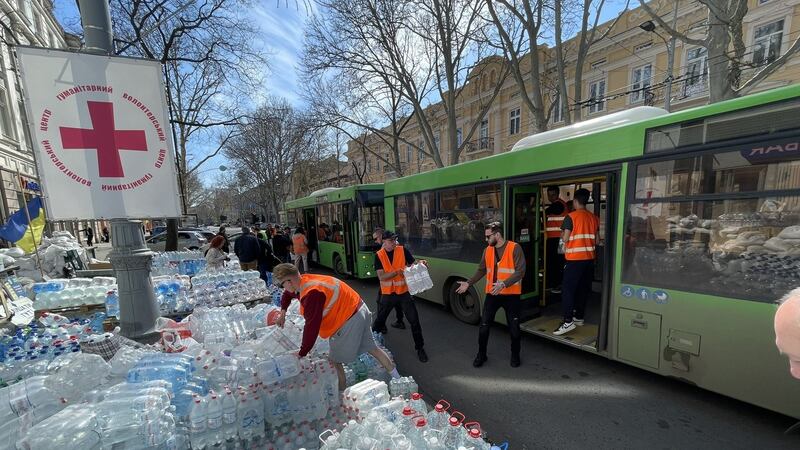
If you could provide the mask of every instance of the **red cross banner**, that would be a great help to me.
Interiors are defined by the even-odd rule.
[[[49,220],[76,219],[179,217],[181,212],[174,158],[174,152],[161,67],[157,61],[123,57],[113,57],[30,47],[17,47],[17,55],[20,64],[30,129]]]

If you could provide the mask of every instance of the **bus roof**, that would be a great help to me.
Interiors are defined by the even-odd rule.
[[[615,161],[643,155],[646,129],[655,127],[723,113],[800,96],[800,83],[742,97],[636,121],[624,121],[620,124],[606,123],[603,129],[586,133],[577,133],[539,142],[528,137],[522,139],[511,151],[385,182],[385,196],[392,196],[405,193],[499,180],[530,174]],[[534,144],[529,147],[524,146],[526,141]]]
[[[360,184],[339,188],[333,187],[325,188],[312,192],[309,196],[292,200],[285,203],[285,209],[291,209],[315,205],[320,197],[327,197],[328,201],[332,202],[349,200],[354,199],[356,191],[379,190],[383,190],[384,186],[382,183],[372,183],[370,184]]]

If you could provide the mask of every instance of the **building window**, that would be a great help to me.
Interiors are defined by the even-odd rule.
[[[440,150],[441,133],[438,130],[434,135],[434,147],[437,152]]]
[[[641,102],[645,99],[645,95],[651,85],[652,67],[651,63],[643,66],[637,67],[632,70],[631,82],[632,90],[630,97],[630,102],[633,103]]]
[[[767,65],[779,57],[781,52],[784,23],[783,19],[771,23],[756,27],[754,33],[753,58],[754,65]]]
[[[596,70],[606,63],[606,58],[604,58],[594,62],[591,64],[591,68],[592,70]]]
[[[697,47],[689,50],[687,53],[686,78],[684,88],[684,96],[687,97],[698,94],[706,89],[706,85],[708,73],[708,52],[706,48],[702,47]]]
[[[552,115],[552,123],[558,123],[564,121],[564,107],[563,96],[561,96],[559,91],[555,91],[553,95],[554,95],[553,100],[554,105]]]
[[[517,134],[520,132],[521,122],[521,112],[519,107],[510,111],[509,116],[510,121],[509,124],[509,135]]]
[[[462,139],[463,137],[461,128],[457,128],[456,133],[457,142],[457,146],[460,147],[462,143]]]
[[[483,150],[489,148],[489,123],[488,118],[484,118],[481,122],[479,132],[479,148]]]
[[[366,169],[367,173],[371,172],[372,170],[372,166],[371,161],[372,163],[371,159],[368,158],[366,161]]]
[[[412,160],[412,154],[413,156],[412,150],[412,146],[409,144],[407,144],[406,149],[406,161],[410,163]]]
[[[589,113],[597,113],[605,110],[606,80],[603,79],[590,83],[589,88],[589,105],[588,109]]]

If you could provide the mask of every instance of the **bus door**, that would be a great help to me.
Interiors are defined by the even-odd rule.
[[[540,244],[539,233],[539,202],[538,195],[539,185],[526,185],[512,188],[512,207],[513,215],[510,219],[510,239],[520,245],[524,252],[526,260],[526,271],[522,281],[522,299],[536,298],[539,293],[538,273],[539,269],[538,257]]]
[[[306,236],[311,256],[310,260],[319,263],[319,255],[317,241],[316,214],[315,208],[307,208],[303,210],[303,219],[306,230]]]
[[[358,245],[358,237],[355,231],[357,228],[356,204],[352,202],[342,204],[343,225],[345,256],[345,265],[347,273],[355,275],[356,246]]]

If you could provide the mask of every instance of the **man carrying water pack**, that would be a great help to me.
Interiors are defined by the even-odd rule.
[[[378,347],[374,340],[371,329],[371,313],[357,292],[341,280],[325,275],[301,274],[294,264],[282,263],[273,268],[273,276],[277,284],[285,290],[281,300],[281,313],[277,320],[277,325],[282,328],[285,322],[286,312],[293,298],[300,298],[300,313],[305,319],[302,341],[298,356],[305,357],[312,349],[318,336],[330,339],[330,358],[336,367],[340,391],[346,388],[343,364],[353,362],[361,353],[368,353],[375,357],[393,378],[400,378],[398,372],[386,353]]]

